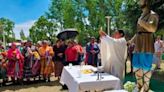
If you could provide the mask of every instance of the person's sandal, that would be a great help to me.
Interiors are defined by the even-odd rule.
[[[140,76],[135,73],[141,69],[139,69],[133,72],[136,74],[134,75],[140,78],[136,78],[137,82],[137,87],[139,91],[142,89],[143,85],[142,85],[137,81],[143,79],[143,76]]]
[[[137,85],[139,92],[143,86],[143,84],[142,86],[138,81],[137,81]],[[140,80],[142,79],[141,75],[140,78],[136,78],[136,80]]]
[[[148,80],[149,78],[149,81],[144,81],[143,85],[145,86],[146,84],[147,88],[146,90],[144,87],[144,92],[149,92],[150,89],[149,86],[148,82],[150,82],[150,79],[151,78],[145,75],[151,71],[147,71],[146,74],[145,72],[143,76],[147,78]]]

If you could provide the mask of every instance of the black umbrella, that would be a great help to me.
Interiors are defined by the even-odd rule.
[[[57,36],[58,39],[63,39],[64,40],[74,38],[79,34],[76,29],[66,29],[60,32],[59,33]]]

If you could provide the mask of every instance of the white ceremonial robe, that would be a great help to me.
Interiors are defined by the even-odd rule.
[[[101,51],[101,62],[105,72],[109,73],[119,78],[121,79],[119,80],[123,80],[124,77],[125,63],[127,56],[127,43],[124,37],[119,39],[117,39],[107,36],[105,36],[101,38],[101,49],[100,47]]]

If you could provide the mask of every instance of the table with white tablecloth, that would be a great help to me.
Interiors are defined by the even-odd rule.
[[[97,80],[97,74],[94,73],[86,74],[79,72],[80,71],[85,69],[89,69],[95,71],[96,71],[96,68],[92,66],[86,65],[82,66],[65,66],[63,69],[60,81],[60,82],[63,86],[64,84],[67,85],[69,92],[77,92],[92,91],[96,91],[108,89],[119,90],[121,88],[120,84],[120,80],[116,77],[112,75],[106,73],[102,73],[102,78],[101,80]]]

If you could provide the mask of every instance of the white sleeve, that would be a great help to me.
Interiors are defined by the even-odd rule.
[[[156,53],[157,51],[156,41],[154,44],[154,49]]]
[[[125,43],[126,43],[126,42],[125,38],[122,38],[116,39],[109,36],[105,36],[101,38],[105,43],[115,45],[121,45]]]
[[[109,36],[105,36],[100,39],[102,40],[106,43],[111,44],[115,43],[115,39]]]
[[[108,61],[108,59],[110,51],[109,50],[111,46],[112,45],[108,44],[109,40],[108,40],[104,37],[102,38],[101,39],[101,44],[100,42],[101,46],[100,48],[101,60],[102,66],[106,66],[106,64]]]

